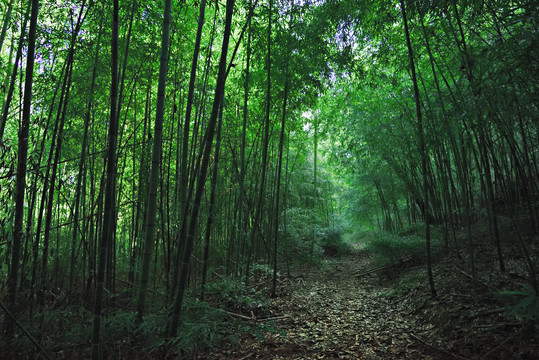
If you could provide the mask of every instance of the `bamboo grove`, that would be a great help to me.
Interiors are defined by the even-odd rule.
[[[360,36],[365,40],[356,54],[355,71],[343,84],[332,89],[319,104],[318,117],[326,121],[331,140],[331,157],[348,170],[355,200],[348,211],[365,224],[373,224],[387,231],[404,231],[409,224],[419,220],[425,224],[427,262],[430,271],[430,226],[441,230],[444,248],[452,250],[468,264],[471,276],[476,278],[475,253],[486,251],[503,274],[508,256],[511,262],[516,251],[526,272],[531,294],[537,294],[536,252],[538,177],[537,156],[538,152],[537,81],[538,74],[537,29],[537,8],[529,2],[417,2],[410,4],[375,4],[366,12],[382,14],[363,18],[367,23]],[[436,294],[435,286],[429,273],[430,292]]]
[[[535,250],[538,227],[539,167],[538,90],[539,67],[537,9],[533,1],[297,1],[275,0],[178,1],[114,0],[27,1],[1,0],[0,72],[2,113],[0,127],[0,299],[6,303],[3,332],[9,340],[31,324],[34,344],[46,343],[46,310],[59,306],[85,308],[93,359],[111,351],[110,318],[118,308],[127,309],[138,328],[156,314],[162,317],[159,337],[177,340],[185,329],[186,301],[206,299],[209,283],[233,279],[247,286],[263,272],[272,295],[276,296],[278,274],[322,251],[322,242],[358,224],[395,232],[416,223],[425,223],[427,249],[430,249],[430,227],[441,228],[446,247],[464,257],[475,277],[474,257],[477,247],[473,224],[486,218],[495,260],[503,273],[507,241],[499,236],[504,225],[512,229],[533,289],[537,291]],[[429,282],[433,295],[436,284]]]
[[[308,135],[301,130],[301,111],[318,93],[317,73],[327,72],[328,63],[313,69],[298,55],[299,41],[296,33],[284,31],[297,25],[314,32],[313,25],[293,23],[301,7],[283,8],[284,4],[219,2],[175,3],[166,0],[162,10],[152,2],[109,3],[83,2],[32,2],[27,4],[11,1],[5,7],[2,55],[9,67],[3,67],[6,88],[2,121],[2,264],[8,283],[2,283],[12,317],[39,314],[50,302],[55,288],[71,301],[82,301],[86,308],[93,308],[93,358],[102,356],[103,315],[111,304],[110,295],[127,289],[140,323],[144,320],[150,291],[153,309],[166,305],[170,310],[169,322],[162,337],[174,337],[178,331],[186,290],[196,291],[203,300],[207,279],[232,277],[248,283],[254,265],[267,264],[276,278],[283,226],[279,225],[286,208],[310,202],[311,216],[322,218],[318,227],[329,227],[331,204],[313,206],[327,189],[302,189],[301,198],[290,199],[282,193],[297,191],[291,168],[305,171],[303,176],[309,178],[308,147],[290,150],[293,138],[308,142]],[[14,336],[13,321],[6,321],[7,338]],[[320,59],[328,59],[328,51],[320,41]],[[42,337],[45,325],[40,321],[36,338]],[[296,64],[304,69],[289,71]],[[295,48],[296,57],[286,55]]]

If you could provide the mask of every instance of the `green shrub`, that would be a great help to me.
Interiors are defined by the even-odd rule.
[[[317,236],[320,247],[323,249],[325,255],[332,256],[337,256],[344,255],[348,254],[352,252],[352,247],[349,243],[344,240],[343,235],[343,231],[340,229],[334,229],[324,228],[317,233]]]
[[[221,303],[226,303],[229,307],[240,310],[245,309],[265,308],[268,301],[264,293],[253,288],[247,288],[243,282],[238,279],[226,278],[218,282],[208,284],[206,288],[207,293],[217,293],[222,300]],[[269,271],[269,267],[266,265],[259,265],[255,264],[252,268],[253,272],[260,271]]]
[[[404,296],[409,293],[412,289],[425,280],[425,276],[422,270],[418,269],[409,271],[403,275],[398,281],[392,289],[389,294],[389,296],[398,298]]]
[[[406,226],[400,231],[398,233],[399,236],[423,236],[423,235],[425,231],[425,227],[424,223],[414,223],[407,226]]]
[[[253,334],[259,339],[263,337],[266,332],[278,332],[284,335],[282,331],[270,323],[262,323],[255,325],[248,324],[244,320],[240,319],[221,309],[211,307],[210,304],[196,300],[186,301],[184,312],[182,327],[177,338],[172,339],[170,343],[166,345],[175,347],[180,355],[191,356],[204,349],[213,348],[220,346],[225,343],[235,345],[239,345],[239,340],[240,336],[248,334]]]
[[[295,232],[287,232],[282,238],[283,240],[280,244],[280,253],[283,254],[283,258],[287,258],[293,265],[298,265],[309,264],[314,265],[320,263],[320,258],[323,253],[323,250],[313,236],[313,231],[303,234],[293,231]]]
[[[366,239],[365,250],[370,253],[378,264],[383,265],[387,265],[410,256],[417,256],[422,257],[425,251],[425,242],[424,238],[415,235],[403,236],[388,232],[379,232],[374,236]]]
[[[326,222],[315,212],[306,210],[302,208],[290,208],[287,212],[287,216],[288,220],[286,230],[282,227],[280,231],[280,252],[286,257],[295,265],[309,264],[314,265],[319,264],[323,255],[333,256],[337,256],[351,252],[351,248],[343,238],[344,232],[341,225],[340,219],[335,219],[329,228]]]
[[[534,289],[531,286],[527,285],[521,290],[511,291],[500,291],[499,293],[505,300],[508,304],[508,310],[519,319],[523,321],[533,321],[535,322],[539,320],[539,297],[535,293]]]

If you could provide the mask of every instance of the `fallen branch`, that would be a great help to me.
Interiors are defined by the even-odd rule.
[[[259,322],[268,321],[272,321],[284,319],[289,317],[289,315],[284,315],[272,317],[260,318],[256,318],[252,312],[251,311],[252,316],[248,316],[241,314],[231,312],[224,310],[220,310],[224,313],[232,317],[234,317],[246,320]]]
[[[489,324],[484,324],[472,325],[473,328],[485,330],[491,330],[499,328],[512,327],[517,327],[522,326],[522,323],[514,322],[516,323],[509,323]]]
[[[128,281],[120,279],[121,278],[115,278],[115,280],[123,283],[132,287],[132,288],[136,288],[138,285]],[[147,291],[153,294],[156,294],[161,296],[165,296],[166,294],[162,292],[158,291],[148,288]]]
[[[452,264],[453,267],[464,275],[468,277],[473,281],[484,286],[485,288],[490,290],[492,289],[491,286],[478,279],[477,277],[473,277],[473,276],[467,273],[454,264]]]
[[[357,271],[352,274],[352,275],[356,275],[356,277],[361,277],[375,272],[383,270],[392,266],[394,265],[388,265],[390,266],[386,266],[374,268],[366,271],[362,273],[358,273],[361,271]]]
[[[279,316],[263,318],[255,319],[258,321],[272,321],[285,319],[289,317],[289,315],[281,315],[283,316]]]
[[[408,271],[416,270],[421,269],[425,269],[426,266],[424,265],[417,265],[419,266],[415,266],[407,268],[405,269]]]
[[[23,332],[29,339],[41,352],[46,359],[51,360],[53,359],[48,355],[46,351],[38,341],[26,330],[22,324],[20,324],[13,314],[7,308],[1,300],[0,302],[0,306],[5,312]]]
[[[391,264],[379,267],[373,268],[362,273],[359,272],[362,270],[360,270],[353,273],[351,274],[357,277],[361,277],[369,274],[387,269],[401,265],[408,261],[412,260],[412,256],[411,256],[404,258],[392,263]]]
[[[72,351],[77,349],[91,347],[93,343],[89,342],[83,342],[85,343],[81,343],[70,345],[61,345],[54,347],[50,347],[47,349],[51,352],[56,352],[54,353],[65,351]]]
[[[507,308],[505,307],[501,307],[503,308],[492,309],[476,313],[467,317],[468,320],[470,320],[486,316],[495,315],[503,313],[507,311]]]
[[[255,321],[258,320],[254,317],[251,317],[240,314],[235,313],[224,310],[220,310],[224,313],[230,316],[239,318],[252,321],[255,320]]]
[[[514,338],[515,335],[507,337],[504,341],[499,342],[499,344],[484,355],[480,358],[483,359],[488,359],[490,355],[491,354],[499,349],[499,348],[504,347],[505,347],[505,343]],[[496,337],[495,337],[496,339],[498,338]]]
[[[435,346],[429,343],[417,336],[412,333],[409,333],[411,337],[412,337],[428,347],[432,349],[450,356],[457,358],[458,359],[469,360],[471,359],[455,354],[450,352],[446,350]]]

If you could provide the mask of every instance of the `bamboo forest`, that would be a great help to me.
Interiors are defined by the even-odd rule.
[[[0,359],[364,359],[439,360],[538,359],[539,340],[539,6],[528,0],[0,0]]]

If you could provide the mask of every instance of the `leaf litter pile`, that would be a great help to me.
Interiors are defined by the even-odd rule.
[[[356,250],[352,255],[324,260],[322,266],[305,269],[280,280],[279,291],[263,314],[252,314],[250,322],[268,324],[273,330],[263,334],[243,335],[238,346],[221,347],[198,355],[197,359],[298,359],[528,359],[539,359],[539,343],[533,328],[506,307],[507,303],[493,295],[471,296],[471,280],[468,274],[458,266],[457,260],[449,257],[439,261],[433,268],[438,294],[435,299],[431,296],[426,283],[426,271],[423,266],[408,267],[399,265],[378,269],[364,252]]]

